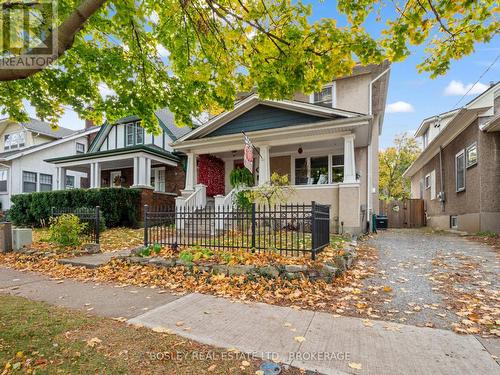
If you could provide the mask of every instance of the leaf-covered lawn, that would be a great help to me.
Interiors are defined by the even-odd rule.
[[[261,364],[259,360],[245,357],[240,353],[232,353],[199,344],[172,334],[131,326],[119,321],[89,316],[81,312],[59,308],[17,297],[0,295],[0,373],[5,374],[17,373],[50,374],[60,373],[67,374],[197,374],[205,373],[222,374],[255,374]],[[300,374],[299,370],[291,368],[281,373],[288,374]],[[169,354],[175,354],[177,359],[172,361],[164,357]],[[198,358],[209,358],[202,361]]]
[[[144,230],[140,228],[139,229],[125,228],[120,227],[107,229],[100,234],[101,251],[106,252],[134,248],[141,246],[144,241]],[[72,252],[76,252],[81,249],[69,248],[61,248],[49,241],[50,236],[47,228],[37,228],[33,230],[33,243],[31,248],[46,251],[63,253]]]

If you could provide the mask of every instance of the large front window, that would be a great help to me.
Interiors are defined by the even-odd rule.
[[[29,193],[36,192],[37,190],[37,173],[25,171],[23,171],[23,192],[25,193]]]
[[[4,150],[11,150],[18,149],[25,146],[25,133],[26,132],[22,131],[21,132],[17,132],[8,134],[4,136]]]
[[[296,158],[294,160],[294,178],[293,180],[295,185],[320,185],[332,183],[338,183],[343,181],[344,173],[344,155],[324,155],[322,156],[315,156]]]
[[[163,167],[159,167],[155,168],[152,168],[151,179],[151,186],[153,186],[155,191],[161,192],[165,192],[165,168]]]
[[[65,189],[74,189],[75,187],[75,176],[66,175],[65,180]]]

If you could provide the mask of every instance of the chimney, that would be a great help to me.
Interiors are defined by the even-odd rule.
[[[85,119],[85,129],[88,129],[95,126],[94,122],[93,121],[89,119]]]

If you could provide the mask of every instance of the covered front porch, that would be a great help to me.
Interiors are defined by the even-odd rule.
[[[273,173],[287,175],[294,191],[288,203],[310,204],[312,200],[318,203],[330,205],[330,232],[345,232],[356,233],[362,230],[362,221],[366,219],[366,213],[362,211],[360,199],[362,191],[362,181],[366,176],[366,137],[364,133],[366,124],[360,123],[349,129],[335,129],[331,127],[315,127],[296,133],[291,130],[287,132],[283,131],[278,134],[247,133],[258,151],[254,153],[254,165],[253,172],[256,186],[269,182]],[[186,187],[176,203],[179,208],[193,205],[204,206],[207,201],[207,191],[214,191],[208,187],[213,179],[200,181],[199,171],[204,160],[201,155],[210,155],[220,160],[222,176],[224,183],[212,193],[216,210],[222,208],[227,211],[231,207],[234,190],[230,182],[230,174],[234,168],[243,168],[243,135],[239,134],[220,143],[192,146],[187,150]]]
[[[57,176],[56,181],[58,190],[70,189],[74,187],[67,173],[68,170],[86,173],[88,177],[86,185],[81,187],[94,188],[117,187],[151,189],[155,192],[176,197],[184,186],[184,172],[180,166],[181,158],[166,151],[146,146],[120,150],[102,151],[46,160],[57,165]]]

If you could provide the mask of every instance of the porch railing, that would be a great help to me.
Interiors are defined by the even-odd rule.
[[[215,211],[218,212],[222,212],[222,211],[226,212],[226,214],[233,211],[233,197],[236,190],[232,189],[226,196],[215,196]],[[220,230],[224,228],[224,221],[222,220],[217,220],[216,223],[215,228],[216,230]]]
[[[182,197],[176,197],[176,210],[181,211],[194,211],[205,208],[206,204],[206,186],[202,184],[197,184],[193,193],[186,198]],[[179,217],[178,220],[180,221],[176,221],[176,225],[180,228],[184,226],[184,218]]]
[[[189,207],[181,209],[175,208],[159,211],[152,209],[146,205],[144,209],[144,245],[158,244],[174,248],[195,246],[228,251],[276,252],[282,255],[293,256],[308,254],[313,258],[329,244],[329,234],[330,206],[314,203],[308,204],[290,204],[271,207],[252,205],[252,209],[246,210],[235,208],[228,210],[223,206],[219,211],[212,207],[207,207],[203,210],[195,210]],[[178,227],[178,222],[183,222],[184,226]]]

